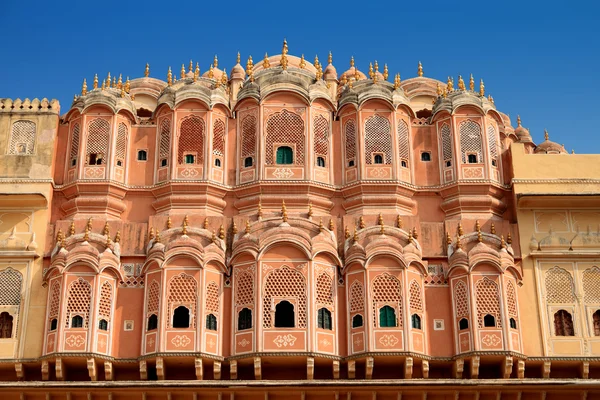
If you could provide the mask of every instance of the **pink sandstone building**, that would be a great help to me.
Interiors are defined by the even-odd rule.
[[[203,75],[193,63],[167,73],[166,80],[152,77],[148,65],[142,78],[95,77],[60,118],[58,101],[0,99],[0,391],[6,399],[145,399],[356,399],[599,399],[600,365],[600,165],[598,156],[571,155],[547,137],[537,146],[518,118],[515,128],[473,76],[442,81],[425,77],[420,62],[417,76],[402,81],[374,62],[364,74],[352,61],[347,71],[336,71],[330,54],[327,65],[290,55],[285,42],[281,54],[241,66],[239,57],[229,74],[215,61]]]

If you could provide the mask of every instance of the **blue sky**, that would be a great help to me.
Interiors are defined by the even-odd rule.
[[[284,36],[288,41],[291,55],[305,54],[310,61],[317,53],[323,62],[331,49],[338,73],[346,70],[350,56],[354,55],[358,67],[366,72],[371,61],[388,64],[391,78],[399,71],[404,79],[415,76],[418,60],[423,63],[425,75],[445,81],[447,75],[467,77],[472,72],[477,81],[482,78],[498,109],[510,115],[515,126],[518,113],[536,142],[542,142],[544,128],[548,129],[551,139],[579,153],[600,153],[598,98],[600,94],[600,6],[598,2],[457,2],[430,0],[426,2],[289,2],[152,2],[54,2],[4,0],[0,6],[0,26],[3,33],[0,48],[0,97],[58,98],[65,114],[84,77],[90,86],[95,73],[104,78],[108,72],[136,77],[142,76],[146,61],[151,64],[151,75],[165,80],[168,66],[177,71],[191,59],[199,61],[202,72],[207,69],[214,54],[218,54],[220,65],[230,70],[239,50],[244,61],[250,53],[256,62],[266,53],[279,54]]]

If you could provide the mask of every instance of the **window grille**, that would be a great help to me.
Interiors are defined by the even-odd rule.
[[[454,289],[454,296],[456,311],[456,315],[458,318],[463,317],[469,317],[469,310],[467,288],[465,282],[459,281],[456,285]]]
[[[397,127],[398,143],[398,150],[399,160],[409,162],[409,156],[410,152],[409,147],[409,131],[408,126],[404,120],[400,120]]]
[[[218,313],[219,311],[219,288],[215,281],[210,281],[206,288],[206,310],[211,312]]]
[[[476,295],[477,315],[479,328],[484,328],[484,319],[486,315],[490,315],[494,317],[496,327],[500,327],[502,326],[500,318],[500,303],[498,287],[497,283],[486,277],[485,277],[476,282]]]
[[[322,305],[326,305],[333,306],[333,280],[327,273],[323,273],[318,276],[316,284],[317,304]]]
[[[104,318],[108,321],[112,320],[111,319],[111,304],[113,297],[113,292],[112,285],[108,282],[104,282],[101,288],[100,298],[99,303],[99,308],[98,315]]]
[[[362,283],[356,281],[351,284],[350,290],[350,312],[364,312],[364,301],[365,297]]]
[[[365,164],[374,164],[373,157],[373,153],[383,153],[383,164],[392,164],[392,146],[390,122],[387,118],[378,115],[374,115],[365,122]]]
[[[288,111],[284,109],[280,112],[274,114],[267,120],[266,129],[265,161],[267,165],[274,165],[273,155],[275,143],[292,145],[290,144],[295,144],[295,150],[296,154],[295,161],[295,165],[304,165],[305,151],[304,123],[301,117],[297,114]]]
[[[160,288],[158,282],[155,280],[153,280],[148,289],[148,295],[147,313],[151,314],[152,313],[157,313],[159,310],[159,304]]]
[[[71,141],[70,156],[71,163],[70,167],[72,167],[76,165],[78,157],[79,152],[80,130],[80,125],[79,123],[75,123],[73,128]]]
[[[49,314],[49,318],[54,318],[58,317],[59,313],[60,297],[60,289],[61,289],[59,281],[54,281],[51,287],[50,293]]]
[[[373,323],[376,328],[376,322],[378,319],[378,309],[382,303],[383,304],[393,305],[398,311],[398,326],[402,328],[402,299],[401,295],[402,289],[401,283],[395,276],[385,273],[377,276],[373,281],[372,286],[373,312]]]
[[[124,123],[120,123],[118,127],[117,139],[116,143],[115,154],[115,158],[117,161],[117,164],[120,160],[123,167],[125,162],[126,157],[127,141],[127,127]]]
[[[90,283],[82,278],[79,278],[70,284],[68,293],[65,325],[68,329],[70,318],[77,315],[82,318],[82,327],[87,329],[89,321],[89,315],[91,303],[91,297],[92,289]]]
[[[0,272],[0,305],[15,305],[17,306],[21,304],[22,277],[21,273],[9,267],[1,271]]]
[[[356,156],[356,125],[354,120],[349,120],[345,125],[345,147],[346,159],[347,163],[354,160]]]
[[[583,276],[584,301],[587,303],[600,303],[600,269],[595,266],[584,271]]]
[[[307,305],[306,280],[302,273],[287,266],[284,266],[271,272],[265,279],[263,303],[263,328],[270,328],[274,325],[271,317],[272,301],[273,297],[295,299],[296,311],[298,315],[298,328],[306,328],[306,313]]]
[[[254,278],[252,272],[243,272],[238,275],[235,283],[236,289],[236,298],[235,302],[236,306],[244,306],[248,305],[253,306],[254,304]]]
[[[218,119],[214,122],[213,129],[213,155],[220,156],[224,156],[225,148],[225,124],[222,120]]]
[[[489,145],[490,157],[492,161],[492,165],[497,167],[497,161],[498,157],[497,144],[496,132],[495,128],[491,125],[489,125],[487,130],[488,140]]]
[[[444,124],[441,129],[442,149],[443,156],[444,160],[444,165],[446,165],[446,162],[451,162],[453,157],[452,146],[452,141],[450,127],[446,124]]]
[[[170,146],[171,134],[171,123],[170,119],[164,119],[160,126],[160,135],[159,158],[162,159],[169,159]]]
[[[181,273],[170,280],[168,288],[168,309],[173,310],[179,306],[183,305],[188,309],[193,321],[192,327],[196,328],[196,304],[198,296],[197,289],[197,282],[193,277],[184,273]],[[171,311],[170,310],[169,315],[169,320],[167,323],[168,328],[172,326]]]
[[[10,137],[8,154],[25,155],[30,155],[34,154],[36,125],[33,121],[20,120],[14,122],[12,125],[11,137]]]
[[[475,154],[477,157],[477,163],[483,163],[482,150],[482,142],[481,129],[480,125],[473,121],[469,120],[461,123],[459,128],[460,134],[460,139],[462,158],[462,163],[467,163],[467,158],[468,154]]]
[[[186,161],[184,155],[193,154],[196,156],[192,162],[199,165],[203,165],[205,127],[205,123],[200,117],[192,116],[183,120],[180,125],[180,132],[178,146],[178,163],[183,165]]]
[[[517,312],[516,291],[514,286],[512,282],[510,280],[507,285],[507,290],[506,288],[507,296],[507,302],[508,314],[511,318],[512,317],[516,318],[518,314]]]
[[[329,157],[328,156],[329,140],[329,123],[327,119],[321,115],[316,115],[313,120],[314,146],[314,153],[325,158]]]
[[[423,305],[420,285],[414,280],[412,280],[410,286],[410,306],[411,310],[423,311]]]
[[[548,303],[573,303],[575,302],[573,278],[569,272],[556,266],[546,272],[545,284],[546,288],[546,299]]]
[[[256,151],[256,119],[253,115],[249,115],[242,119],[242,144],[241,157],[244,158],[250,157],[254,158]]]
[[[86,160],[90,163],[90,154],[96,154],[97,163],[93,163],[96,165],[102,165],[106,164],[108,155],[110,126],[108,121],[98,118],[91,121],[88,125],[87,145],[86,154]]]

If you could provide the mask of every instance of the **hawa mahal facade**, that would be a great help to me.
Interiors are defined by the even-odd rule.
[[[152,77],[148,65],[142,78],[110,77],[86,82],[64,115],[57,101],[0,99],[0,384],[7,399],[240,399],[297,397],[301,399],[538,399],[597,398],[600,373],[600,156],[567,154],[564,147],[548,139],[536,145],[527,129],[500,111],[473,76],[442,82],[425,76],[420,62],[414,79],[388,78],[388,69],[375,63],[364,73],[352,61],[348,70],[338,73],[330,55],[327,64],[289,55],[285,41],[281,54],[234,66],[228,74],[216,60],[203,75],[193,63],[167,73],[165,80]]]

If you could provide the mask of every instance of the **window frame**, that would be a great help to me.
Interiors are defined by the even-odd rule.
[[[147,162],[148,160],[148,150],[146,149],[137,149],[136,154],[136,161],[141,162]],[[140,153],[143,152],[145,153],[145,157],[142,161],[142,159],[140,159]]]

